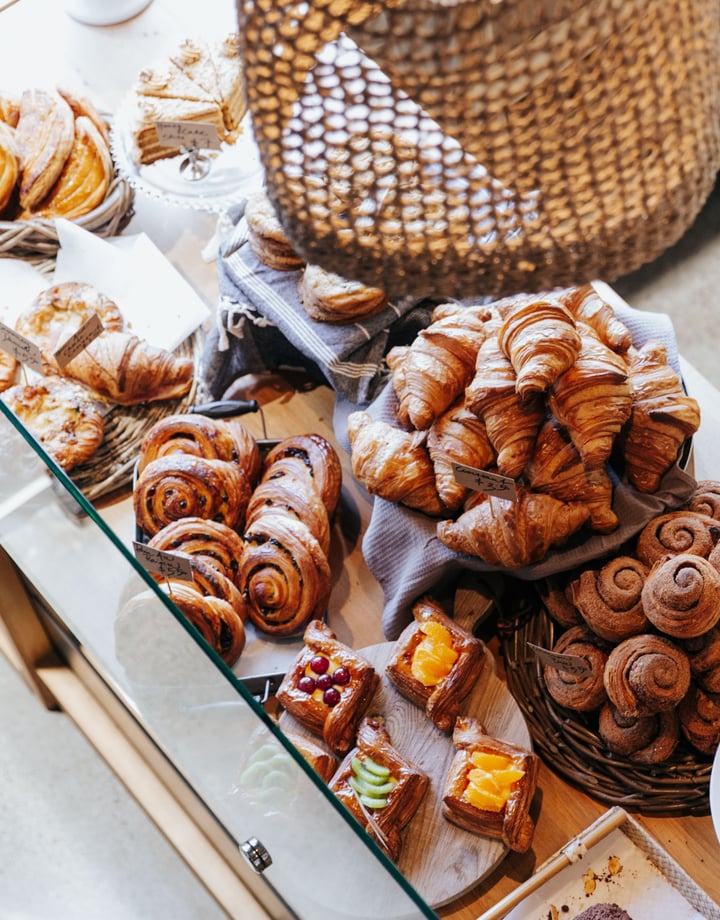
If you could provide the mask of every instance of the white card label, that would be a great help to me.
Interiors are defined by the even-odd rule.
[[[68,363],[82,351],[96,338],[101,334],[104,329],[103,325],[97,314],[93,314],[89,319],[52,354],[60,367],[64,369]]]
[[[483,470],[453,462],[452,466],[455,478],[459,484],[471,489],[513,501],[517,501],[517,493],[515,480]]]
[[[579,656],[557,653],[552,651],[528,642],[528,646],[533,650],[536,656],[543,665],[549,666],[573,676],[581,678],[589,676],[592,670],[587,660]]]
[[[26,365],[39,374],[44,374],[43,360],[41,352],[37,345],[29,340],[13,329],[0,322],[0,348],[12,356],[19,362]]]
[[[147,571],[169,579],[172,578],[187,581],[193,581],[193,571],[190,557],[186,554],[169,552],[150,547],[140,541],[134,541],[133,545],[136,558]]]
[[[217,127],[213,124],[194,122],[157,121],[155,124],[159,143],[164,146],[175,147],[184,147],[188,149],[220,149],[220,139]]]

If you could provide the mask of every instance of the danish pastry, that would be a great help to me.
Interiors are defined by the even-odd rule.
[[[188,583],[174,582],[159,585],[160,589],[167,594],[180,611],[197,630],[210,647],[231,667],[237,662],[245,646],[246,636],[243,620],[228,601],[211,595],[205,595]]]
[[[402,755],[394,748],[383,718],[378,715],[365,716],[359,725],[355,747],[348,752],[329,783],[330,789],[394,862],[398,860],[402,845],[402,832],[417,810],[429,786],[429,778],[423,770]]]
[[[358,726],[379,683],[379,677],[373,667],[365,658],[339,641],[334,632],[320,620],[312,620],[307,625],[304,635],[304,646],[278,688],[276,698],[288,713],[312,733],[324,739],[329,748],[343,757],[353,746]]]
[[[439,605],[431,597],[423,597],[413,605],[414,620],[397,640],[396,650],[386,669],[386,676],[401,694],[423,709],[439,730],[449,734],[452,730],[462,703],[478,679],[485,663],[484,644],[447,616]]]
[[[310,476],[326,508],[329,518],[335,513],[339,502],[342,485],[342,468],[337,453],[330,443],[319,434],[311,433],[286,438],[272,448],[266,456],[263,471],[263,478],[269,477],[278,478],[290,468],[302,467]],[[280,466],[280,461],[287,461],[285,466]]]
[[[283,732],[288,739],[324,782],[329,783],[338,768],[338,760],[336,756],[319,742],[316,742],[308,736],[295,729],[295,731],[286,722],[283,726]]]
[[[443,815],[453,823],[471,832],[499,839],[514,852],[526,852],[531,846],[535,828],[530,809],[537,785],[539,760],[535,754],[521,747],[488,735],[481,724],[473,718],[458,717],[453,733],[453,743],[457,749],[446,778],[442,807]]]
[[[149,540],[148,545],[159,550],[170,552],[179,552],[201,560],[210,565],[237,586],[239,562],[244,546],[241,536],[226,524],[194,516],[188,516],[167,524]]]

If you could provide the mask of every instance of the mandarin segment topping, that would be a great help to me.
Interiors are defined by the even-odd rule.
[[[474,751],[469,759],[472,766],[467,775],[468,783],[463,793],[463,798],[476,808],[488,811],[500,812],[508,801],[514,783],[520,780],[525,774],[517,765],[511,757],[501,754],[482,751]]]
[[[411,668],[412,676],[422,684],[429,687],[435,686],[448,674],[460,655],[453,646],[451,634],[445,626],[438,622],[431,620],[421,625],[423,637],[417,646],[412,657]]]

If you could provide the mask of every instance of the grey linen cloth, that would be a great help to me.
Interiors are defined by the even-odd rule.
[[[395,640],[412,619],[412,605],[423,593],[448,584],[465,570],[480,572],[499,572],[504,571],[474,556],[455,553],[444,546],[436,536],[436,520],[406,507],[374,497],[370,523],[363,538],[363,554],[369,569],[382,587],[384,598],[382,626],[386,639]],[[647,495],[622,482],[613,470],[608,470],[614,482],[613,508],[621,523],[617,530],[607,535],[581,533],[572,538],[564,547],[550,551],[542,561],[521,569],[505,570],[506,574],[522,580],[534,580],[585,566],[619,549],[636,535],[651,518],[678,507],[687,501],[695,485],[693,477],[675,465],[665,476],[657,493]],[[634,345],[640,346],[650,339],[662,342],[667,350],[669,362],[680,376],[676,339],[668,316],[618,307],[615,311],[632,333]],[[396,399],[390,383],[367,409],[373,417],[397,425],[395,414]],[[336,407],[335,426],[342,444],[348,445],[347,432],[340,431],[353,407],[345,404]]]
[[[220,244],[218,271],[220,298],[215,327],[209,331],[201,362],[201,372],[206,389],[213,398],[220,398],[237,379],[245,375],[285,369],[301,370],[334,389],[336,393],[354,403],[367,404],[377,395],[387,380],[387,368],[382,359],[391,346],[411,341],[429,321],[431,303],[411,298],[393,299],[389,306],[377,315],[351,324],[329,324],[312,320],[303,309],[298,296],[299,271],[280,272],[266,266],[256,257],[249,245],[244,217],[240,217]]]

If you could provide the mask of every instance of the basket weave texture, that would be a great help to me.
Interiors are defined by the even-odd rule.
[[[295,0],[248,0],[238,5],[249,105],[271,199],[295,248],[308,261],[395,292],[460,296],[546,289],[599,277],[610,281],[657,257],[688,229],[711,190],[720,164],[720,7],[715,0],[544,0],[426,0],[377,2],[311,0],[301,13]]]

